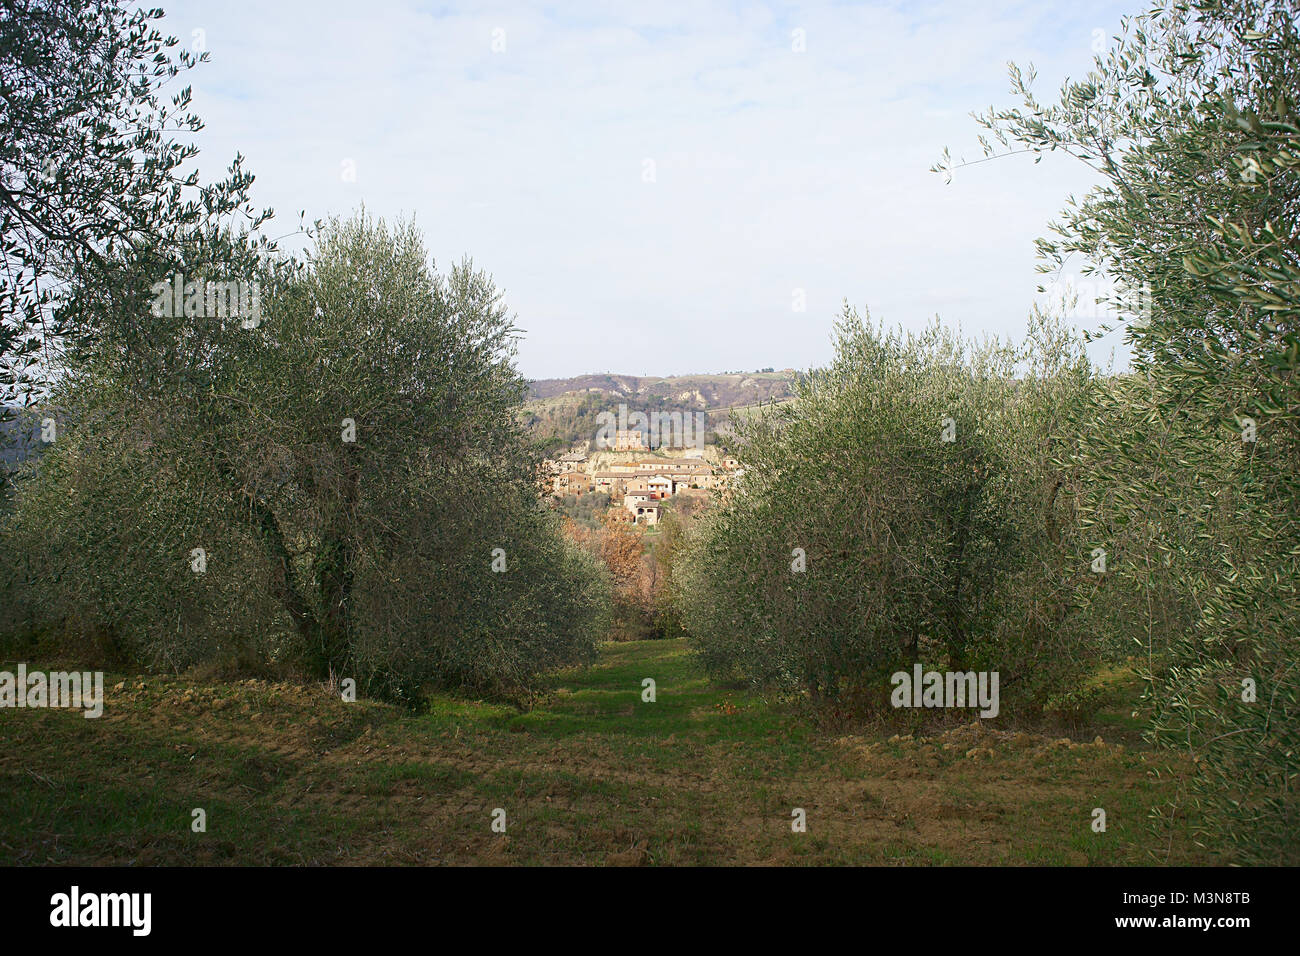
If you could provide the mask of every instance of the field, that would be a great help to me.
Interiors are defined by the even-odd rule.
[[[373,702],[345,703],[319,685],[205,682],[176,677],[107,675],[104,716],[88,721],[78,711],[0,710],[0,864],[558,864],[591,865],[718,864],[1123,864],[1207,862],[1182,833],[1159,832],[1148,823],[1149,806],[1168,796],[1169,777],[1151,772],[1159,763],[1115,712],[1079,738],[989,730],[971,722],[925,738],[819,729],[791,705],[709,685],[681,640],[605,645],[595,667],[558,674],[531,709],[440,696],[419,716]],[[807,832],[792,832],[792,809],[806,810]],[[207,832],[191,832],[193,809],[206,811]],[[1108,813],[1105,833],[1090,829],[1096,806]],[[655,679],[657,700],[642,702],[642,680]],[[505,810],[506,833],[490,828],[495,808]]]

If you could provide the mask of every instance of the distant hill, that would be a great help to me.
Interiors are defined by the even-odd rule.
[[[568,378],[531,381],[525,419],[542,447],[550,449],[591,441],[600,427],[599,417],[602,412],[617,413],[620,404],[626,405],[629,412],[705,412],[710,444],[726,440],[730,410],[755,406],[761,403],[784,400],[793,396],[793,384],[800,373],[790,370],[655,377],[606,374],[592,374]]]
[[[544,400],[566,395],[581,396],[594,393],[613,399],[616,406],[620,401],[630,404],[658,400],[699,410],[754,404],[771,399],[789,397],[793,394],[791,386],[798,373],[793,370],[748,373],[691,375],[672,377],[643,377],[609,374],[590,374],[571,378],[535,380],[529,384],[530,400]]]

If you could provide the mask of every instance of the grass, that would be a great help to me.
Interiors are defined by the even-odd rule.
[[[1169,796],[1169,777],[1152,775],[1156,762],[1117,719],[1097,721],[1110,742],[1090,743],[964,724],[924,738],[822,732],[791,706],[709,683],[681,640],[606,645],[595,667],[555,674],[541,704],[527,711],[497,703],[438,697],[418,716],[375,702],[343,703],[318,686],[108,675],[104,717],[90,721],[71,711],[0,709],[0,864],[992,864],[1107,865],[1205,862],[1183,833],[1158,832],[1148,824],[1148,808]],[[1107,810],[1107,832],[1090,829],[1096,806]],[[806,811],[807,833],[791,831],[793,809]],[[191,830],[196,807],[206,811],[206,833]],[[505,810],[506,833],[492,832],[492,813]],[[643,701],[644,679],[655,680],[655,702]]]

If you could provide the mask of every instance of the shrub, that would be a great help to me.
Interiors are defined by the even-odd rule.
[[[66,378],[55,399],[69,419],[63,435],[23,485],[4,541],[24,558],[29,625],[112,630],[134,658],[149,666],[177,668],[212,659],[234,644],[320,677],[352,677],[373,693],[413,702],[430,684],[499,694],[527,691],[544,668],[586,660],[603,626],[604,576],[562,534],[558,519],[539,504],[518,413],[525,387],[512,363],[514,329],[489,278],[463,264],[442,275],[431,274],[421,240],[411,227],[388,228],[363,216],[328,226],[308,264],[267,276],[262,323],[253,329],[187,316],[130,317],[160,346],[140,355],[106,345]],[[196,574],[189,554],[203,548],[207,569]]]
[[[795,400],[738,423],[737,454],[746,467],[738,486],[701,519],[677,575],[677,604],[709,670],[717,678],[806,691],[817,700],[853,701],[870,708],[888,700],[888,674],[921,661],[963,669],[999,670],[1003,687],[1025,706],[1037,706],[1095,658],[1095,645],[1065,638],[1057,625],[1070,614],[1070,590],[1061,584],[1081,567],[1064,549],[1067,497],[1058,492],[1070,476],[1052,460],[1063,446],[1057,431],[1090,385],[1090,374],[1078,346],[1040,315],[1025,346],[967,345],[935,325],[919,336],[879,331],[846,307],[838,325],[835,361],[801,381]],[[801,549],[807,570],[795,571]]]

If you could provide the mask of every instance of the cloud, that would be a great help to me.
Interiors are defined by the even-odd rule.
[[[1123,9],[1111,4],[994,3],[954,12],[948,4],[785,5],[565,4],[562,9],[381,3],[172,3],[164,25],[188,45],[199,28],[213,60],[192,73],[196,108],[209,127],[200,138],[206,175],[241,150],[256,176],[255,201],[276,208],[286,232],[303,208],[310,219],[348,213],[362,203],[381,216],[415,215],[440,266],[468,255],[496,277],[525,331],[519,365],[531,378],[610,370],[638,374],[817,365],[830,357],[830,326],[844,298],[891,322],[916,327],[936,314],[972,333],[1021,330],[1037,284],[1033,244],[1069,193],[1087,190],[1087,170],[1066,162],[1012,158],[961,171],[950,187],[928,169],[946,145],[973,158],[978,152],[970,110],[1008,102],[1005,63],[1034,61],[1047,89],[1090,66],[1093,28],[1114,32]],[[796,288],[806,294],[807,312],[791,311]],[[356,182],[343,180],[344,162],[355,165]],[[807,51],[792,49],[799,29]]]

